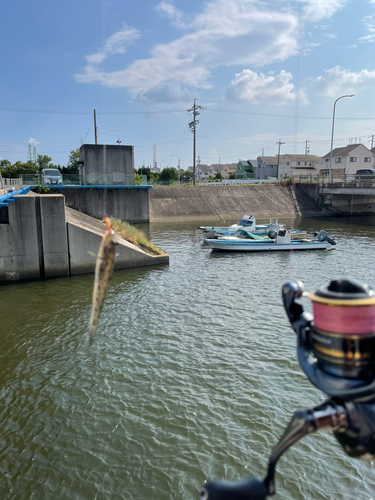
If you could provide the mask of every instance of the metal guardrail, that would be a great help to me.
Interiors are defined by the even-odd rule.
[[[317,184],[323,187],[328,187],[326,186],[335,187],[375,187],[375,176],[367,174],[337,174],[331,176],[331,181],[328,180],[328,176],[324,176],[302,175],[293,177],[294,182],[301,183]]]
[[[28,174],[26,175],[22,175],[22,181],[23,185],[41,185],[45,187],[77,186],[95,186],[112,186],[119,185],[117,186],[130,185],[147,185],[147,176],[139,176],[142,177],[140,184],[134,181],[134,175],[104,174],[85,174],[81,175],[69,174],[64,174],[53,179],[53,176],[44,176],[40,174]]]

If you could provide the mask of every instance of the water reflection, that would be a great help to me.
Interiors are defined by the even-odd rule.
[[[222,254],[213,252],[204,244],[196,224],[152,224],[146,228],[153,240],[170,254],[170,266],[118,271],[114,273],[94,345],[90,347],[87,332],[91,301],[93,275],[5,286],[0,288],[0,498],[97,498],[126,499],[133,498],[184,499],[197,498],[200,484],[207,478],[239,479],[253,473],[261,476],[265,472],[268,453],[294,410],[319,403],[324,398],[303,376],[296,360],[295,341],[281,304],[281,285],[287,279],[302,279],[310,290],[334,278],[346,275],[375,284],[375,271],[371,264],[374,247],[375,218],[355,218],[347,219],[311,219],[295,221],[294,226],[312,232],[323,228],[339,242],[333,251],[262,254]],[[277,479],[278,499],[372,498],[375,493],[372,464],[347,458],[329,433],[305,438],[281,460]]]

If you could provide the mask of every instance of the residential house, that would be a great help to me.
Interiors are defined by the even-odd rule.
[[[236,168],[236,179],[253,179],[255,178],[256,166],[256,161],[254,160],[239,160],[239,161]]]
[[[204,164],[200,164],[196,165],[197,178],[198,180],[205,179],[209,177],[215,177],[219,172],[224,179],[228,179],[230,174],[236,172],[237,163],[233,164],[214,164],[210,165]],[[189,171],[193,172],[193,167],[192,166],[188,167]]]
[[[355,174],[357,170],[369,168],[369,169],[374,168],[375,162],[375,153],[362,144],[353,144],[338,148],[333,149],[332,154],[331,175],[342,175],[344,174],[349,175]],[[320,166],[320,175],[329,175],[329,171],[330,151],[322,158],[322,162]]]
[[[277,179],[278,173],[278,160],[277,156],[259,156],[256,161],[256,179],[267,179],[271,177],[276,177]]]
[[[234,163],[230,164],[213,164],[210,166],[209,175],[213,176],[214,177],[219,173],[221,174],[224,179],[228,179],[230,175],[231,174],[235,174],[236,172],[237,167],[237,163]]]
[[[369,150],[374,154],[375,154],[375,148],[374,146],[372,149]]]
[[[314,155],[304,154],[284,154],[280,155],[279,162],[279,167],[278,178],[281,179],[286,177],[302,175],[318,175],[321,166],[322,158],[318,156]]]
[[[196,167],[196,176],[197,180],[208,178],[209,174],[209,170],[210,166],[206,164],[197,164]],[[193,170],[193,166],[189,166],[187,170],[193,173],[194,169]]]

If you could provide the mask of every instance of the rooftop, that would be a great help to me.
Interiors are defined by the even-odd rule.
[[[355,149],[360,146],[362,146],[366,148],[367,149],[363,144],[359,143],[355,144],[353,144],[342,147],[336,148],[332,150],[332,155],[333,157],[340,156],[345,156],[347,155]],[[324,157],[323,155],[323,159],[329,158],[330,156],[330,152],[328,152]]]

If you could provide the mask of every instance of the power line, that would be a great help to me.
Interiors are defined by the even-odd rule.
[[[36,109],[20,108],[16,108],[0,107],[0,111],[12,112],[31,113],[53,114],[80,115],[91,115],[93,111],[66,111],[52,110]],[[97,114],[104,115],[137,115],[160,114],[165,114],[182,113],[186,110],[170,110],[148,111],[102,111]]]

